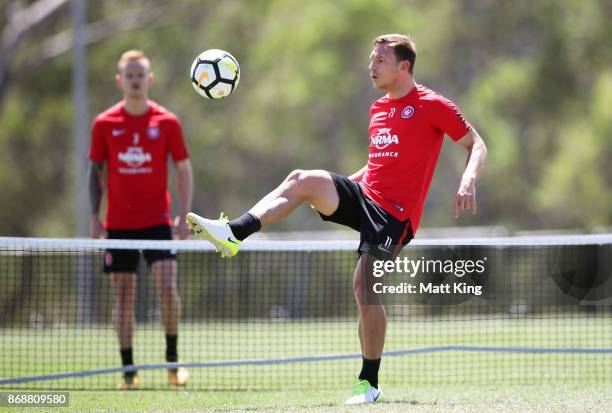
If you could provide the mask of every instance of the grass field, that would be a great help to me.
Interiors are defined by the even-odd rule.
[[[365,406],[344,406],[343,402],[349,392],[348,388],[334,389],[267,391],[147,391],[129,392],[107,391],[70,391],[70,407],[48,409],[0,408],[2,412],[48,411],[71,412],[189,412],[211,411],[226,412],[232,411],[253,412],[476,412],[609,412],[612,401],[612,390],[609,385],[592,385],[586,386],[556,385],[462,386],[445,386],[384,387],[384,399],[375,405]]]
[[[384,358],[381,372],[385,400],[370,411],[608,411],[612,397],[612,354],[537,354],[447,351]],[[19,385],[11,390],[67,389],[71,391],[71,407],[63,411],[366,411],[341,406],[360,367],[360,359],[274,365],[190,369],[190,385],[186,391],[168,390],[163,369],[140,371],[143,390],[129,393],[113,391],[118,382],[118,374]],[[450,345],[505,346],[559,348],[609,348],[612,341],[612,319],[603,315],[591,316],[573,314],[556,318],[524,318],[450,319],[390,320],[386,350],[392,350]],[[213,323],[183,323],[180,338],[180,357],[185,362],[200,361],[260,359],[351,353],[359,352],[354,321],[265,321]],[[69,329],[58,326],[44,330],[26,329],[1,330],[0,378],[17,377],[118,366],[119,359],[112,327],[89,329]],[[163,360],[163,332],[157,325],[140,325],[135,339],[136,363],[158,363]]]

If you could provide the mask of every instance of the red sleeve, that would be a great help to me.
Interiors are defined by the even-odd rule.
[[[102,163],[106,160],[107,156],[107,147],[105,137],[104,139],[103,125],[100,119],[96,118],[93,124],[92,128],[91,139],[91,143],[89,155],[89,159],[93,161],[98,163]]]
[[[172,118],[168,123],[169,134],[168,135],[167,144],[168,150],[170,153],[174,162],[179,162],[188,158],[189,158],[189,152],[182,132],[182,128],[180,122],[177,118]]]
[[[440,98],[433,101],[432,104],[432,122],[435,127],[441,130],[448,135],[455,141],[457,141],[466,135],[472,128],[470,124],[463,116],[463,115],[457,106],[451,101],[441,96]]]

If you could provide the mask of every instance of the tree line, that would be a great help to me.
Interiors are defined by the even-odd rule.
[[[311,1],[286,0],[256,1],[113,1],[87,2],[87,18],[89,119],[121,98],[114,84],[115,64],[122,51],[131,48],[143,49],[151,58],[156,81],[151,96],[180,116],[192,155],[195,178],[194,208],[204,215],[216,216],[221,209],[231,217],[241,213],[294,169],[322,168],[350,175],[367,161],[368,105],[380,95],[370,84],[367,68],[372,39],[379,34],[395,32],[412,34],[417,44],[416,81],[437,90],[457,103],[488,144],[490,158],[478,187],[479,215],[452,220],[451,204],[465,161],[465,152],[455,145],[445,143],[423,217],[423,226],[474,225],[503,225],[511,229],[576,228],[588,231],[612,224],[612,169],[607,165],[612,156],[612,108],[608,102],[612,92],[611,3],[604,0],[491,2],[480,0],[414,2],[378,0]],[[70,159],[74,144],[71,80],[72,49],[70,3],[66,0],[8,1],[0,3],[0,234],[24,236],[71,236],[75,233],[73,169]],[[187,73],[194,56],[208,48],[227,49],[241,62],[242,78],[236,93],[221,102],[205,101],[191,89]],[[272,230],[330,229],[306,207]]]

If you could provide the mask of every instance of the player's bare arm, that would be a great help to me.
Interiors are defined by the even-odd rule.
[[[176,183],[180,206],[180,212],[175,222],[178,239],[186,239],[189,234],[189,228],[185,219],[186,215],[191,209],[193,190],[193,176],[191,164],[189,158],[175,163],[176,173]]]
[[[89,177],[89,192],[91,211],[92,213],[90,223],[90,231],[92,238],[99,238],[104,235],[104,229],[99,216],[100,207],[103,191],[103,169],[104,165],[102,163],[94,162],[90,162]]]
[[[475,183],[477,178],[480,174],[485,162],[487,154],[487,149],[484,142],[473,127],[464,137],[456,142],[465,148],[468,153],[466,163],[466,167],[462,177],[460,185],[455,197],[453,208],[454,217],[458,218],[461,210],[468,209],[475,215],[477,206],[476,199],[476,192]]]

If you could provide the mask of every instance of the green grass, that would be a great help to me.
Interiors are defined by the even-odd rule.
[[[587,386],[554,385],[520,386],[490,386],[430,386],[384,387],[384,397],[377,405],[352,407],[342,405],[350,389],[321,389],[305,391],[183,391],[174,392],[154,391],[123,392],[109,391],[70,391],[70,407],[53,409],[59,412],[159,412],[242,411],[265,412],[459,412],[608,412],[612,399],[610,386],[601,385]],[[39,409],[0,408],[2,412],[44,411]]]
[[[460,352],[440,352],[384,358],[380,377],[386,398],[373,411],[608,411],[611,394],[612,354],[535,354]],[[167,391],[165,371],[155,370],[140,371],[143,391],[129,393],[112,391],[118,383],[118,374],[19,385],[15,390],[66,389],[71,391],[71,407],[61,411],[222,411],[243,410],[266,411],[350,411],[340,405],[347,396],[360,366],[360,359],[328,362],[300,363],[281,365],[191,369],[188,391]],[[603,315],[591,316],[569,314],[558,318],[490,318],[477,320],[428,318],[416,318],[410,321],[397,317],[389,322],[386,350],[452,345],[587,348],[609,347],[612,342],[612,319]],[[247,322],[182,323],[180,337],[180,353],[182,361],[234,360],[256,358],[263,359],[327,354],[354,353],[359,350],[354,321],[262,321]],[[94,369],[118,366],[119,358],[112,326],[93,329],[71,329],[58,327],[43,330],[27,329],[3,330],[1,335],[0,374],[2,378]],[[162,329],[156,325],[139,325],[135,339],[136,363],[157,363],[163,360],[164,342]]]

